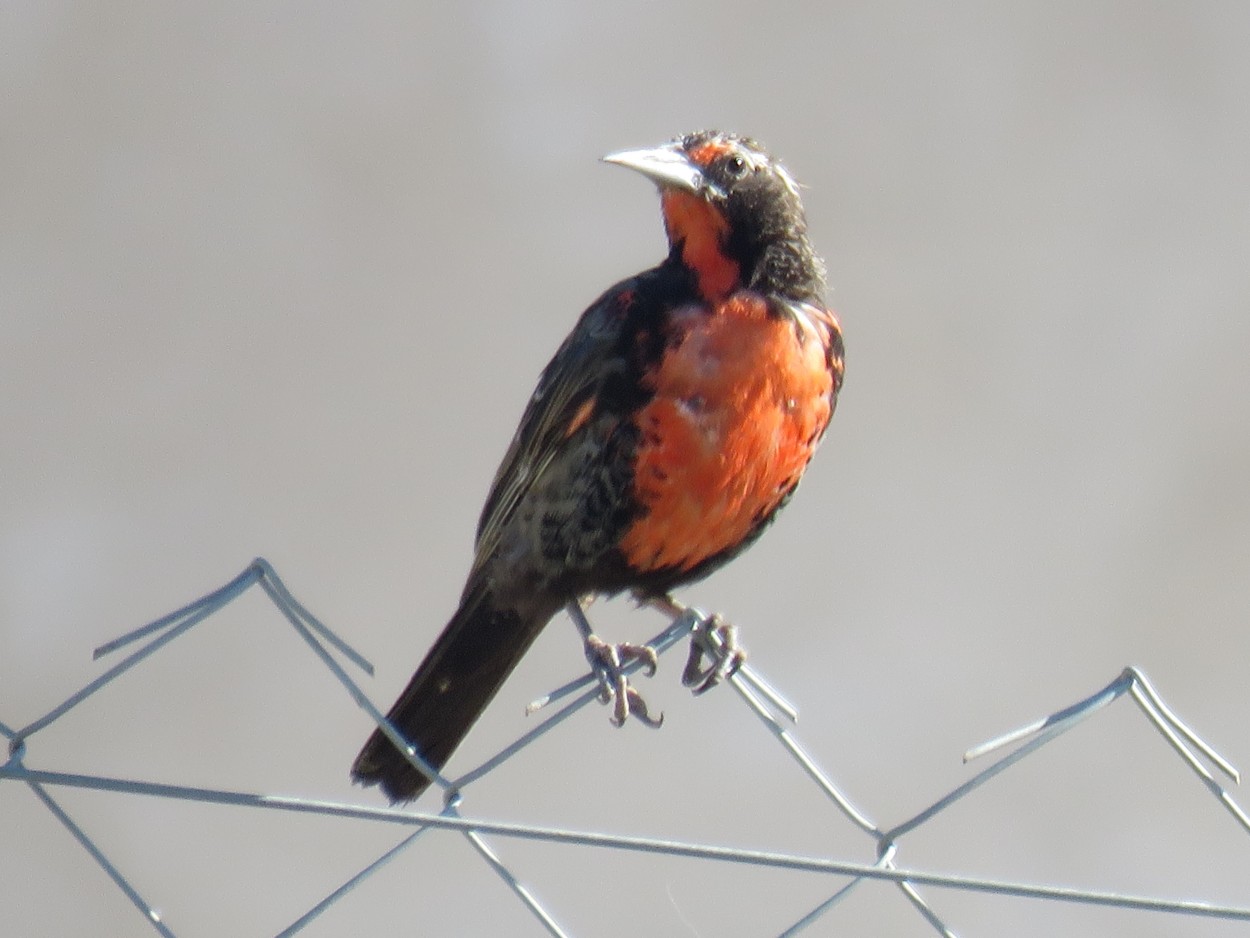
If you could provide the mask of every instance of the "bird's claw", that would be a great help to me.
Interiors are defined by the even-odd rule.
[[[736,673],[746,660],[746,651],[738,644],[736,627],[722,619],[719,614],[713,614],[695,625],[692,629],[690,651],[682,677],[682,684],[691,689],[693,694],[700,695]],[[704,668],[703,662],[706,656],[711,662]]]
[[[643,697],[630,683],[622,667],[632,662],[640,660],[647,676],[653,676],[658,668],[658,655],[651,646],[628,643],[609,644],[591,633],[585,640],[586,656],[600,684],[600,701],[605,704],[612,702],[614,706],[611,722],[618,727],[623,725],[631,715],[648,727],[657,728],[663,723],[663,713],[658,718],[650,716],[648,707]]]

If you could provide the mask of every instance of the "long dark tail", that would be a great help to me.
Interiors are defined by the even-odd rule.
[[[529,617],[496,606],[484,590],[467,596],[387,715],[389,720],[431,766],[442,768],[555,611]],[[378,784],[393,803],[417,798],[431,782],[410,764],[381,730],[374,731],[351,767],[354,780],[366,785]]]

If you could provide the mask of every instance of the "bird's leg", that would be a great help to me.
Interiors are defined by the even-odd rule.
[[[622,726],[631,714],[648,726],[659,727],[663,721],[663,716],[651,718],[644,697],[630,684],[621,667],[633,660],[642,660],[649,676],[654,674],[657,666],[656,653],[650,647],[628,643],[609,644],[592,634],[585,639],[586,655],[600,682],[600,699],[604,704],[614,700],[614,712],[610,722],[617,726]]]
[[[724,620],[718,613],[697,620],[692,629],[690,652],[682,677],[682,683],[696,695],[702,694],[722,681],[734,675],[746,660],[746,653],[737,640],[737,628]],[[705,668],[703,664],[705,656],[711,660]]]
[[[646,726],[659,727],[663,721],[662,713],[658,718],[651,717],[646,703],[640,693],[630,684],[624,668],[633,661],[641,662],[648,676],[654,676],[658,667],[658,655],[651,646],[628,643],[609,644],[594,634],[580,602],[575,600],[568,604],[567,610],[583,637],[585,655],[600,684],[600,699],[602,703],[614,702],[614,711],[610,722],[621,727],[631,714]]]

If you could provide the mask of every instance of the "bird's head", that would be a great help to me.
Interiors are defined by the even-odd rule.
[[[659,186],[667,234],[674,255],[697,276],[701,294],[714,300],[743,287],[796,300],[819,300],[824,292],[824,267],[808,241],[806,222],[798,185],[788,171],[755,141],[729,133],[701,130],[655,148],[617,152],[604,157],[605,161],[633,169],[653,180]]]

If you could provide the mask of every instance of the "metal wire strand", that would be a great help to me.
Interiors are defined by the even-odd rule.
[[[936,933],[951,938],[956,935],[918,890],[918,886],[1180,915],[1250,921],[1250,907],[941,873],[896,865],[902,838],[1060,735],[1127,695],[1170,747],[1248,834],[1250,818],[1216,779],[1211,768],[1238,783],[1238,771],[1171,711],[1140,669],[1129,667],[1098,692],[1050,715],[967,751],[965,760],[977,759],[1011,746],[1017,747],[910,817],[884,828],[876,823],[847,796],[793,733],[798,711],[751,666],[745,664],[728,676],[728,683],[802,773],[873,844],[876,860],[863,862],[529,825],[461,815],[468,787],[601,696],[593,670],[536,699],[529,711],[562,705],[474,769],[453,780],[445,779],[408,747],[408,760],[445,790],[447,803],[437,814],[46,770],[27,766],[31,738],[252,587],[257,585],[351,698],[403,750],[406,743],[341,664],[339,657],[370,674],[373,666],[297,601],[267,562],[258,558],[230,582],[173,612],[96,649],[96,658],[146,639],[141,647],[20,730],[0,720],[0,735],[9,739],[9,760],[0,766],[0,783],[20,782],[70,833],[159,935],[174,938],[174,931],[89,834],[46,790],[46,785],[93,790],[125,797],[152,797],[387,824],[409,829],[403,838],[337,886],[277,934],[279,938],[292,937],[393,859],[428,840],[421,835],[436,828],[456,830],[551,936],[569,935],[512,867],[502,859],[489,838],[521,838],[565,845],[661,854],[698,860],[813,872],[849,878],[822,902],[803,913],[781,935],[796,935],[835,910],[867,879],[893,882],[906,902]],[[667,598],[644,601],[670,621],[648,644],[660,655],[688,637],[714,656],[722,650],[710,616]],[[626,675],[642,664],[634,660],[620,669]]]

